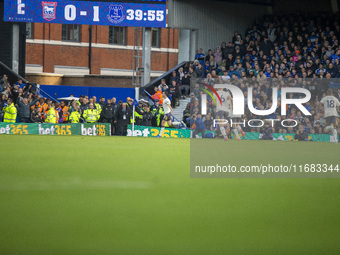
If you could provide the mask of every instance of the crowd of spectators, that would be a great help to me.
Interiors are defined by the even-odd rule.
[[[191,98],[184,113],[183,121],[190,125],[190,113],[200,114],[200,94],[204,93],[198,88],[204,88],[204,84],[212,85],[217,84],[230,83],[239,87],[247,99],[247,90],[250,86],[253,91],[253,104],[256,109],[270,109],[272,102],[272,88],[277,87],[280,94],[281,87],[299,87],[308,89],[312,95],[312,100],[304,106],[312,113],[312,116],[303,116],[299,109],[289,106],[287,110],[287,116],[281,116],[279,105],[276,113],[265,118],[284,119],[294,119],[304,126],[307,133],[312,134],[323,134],[325,125],[324,116],[324,108],[319,102],[326,94],[328,88],[333,87],[335,97],[340,98],[340,89],[330,84],[340,83],[336,78],[340,78],[340,47],[338,39],[340,35],[340,14],[330,15],[304,15],[297,14],[286,16],[265,16],[257,20],[246,30],[244,36],[237,31],[228,43],[224,42],[213,50],[204,53],[203,49],[198,49],[193,65],[188,62],[183,71],[184,77],[189,77],[189,81],[185,80],[185,85],[191,85]],[[208,95],[208,115],[203,118],[207,130],[212,130],[211,119],[215,118],[216,111],[212,100]],[[271,131],[278,133],[297,133],[299,128],[285,128],[277,124]],[[259,119],[248,111],[242,119]],[[258,129],[245,127],[246,132],[258,132]],[[293,94],[289,97],[299,97],[299,95]]]
[[[4,122],[15,123],[15,122],[28,123],[93,123],[97,122],[104,123],[110,123],[112,128],[112,134],[123,135],[127,135],[127,125],[133,123],[133,108],[134,100],[128,97],[124,103],[121,99],[118,103],[115,97],[106,99],[102,96],[97,103],[97,97],[90,98],[86,95],[80,95],[78,100],[74,99],[69,101],[58,101],[47,98],[43,98],[38,92],[34,84],[24,84],[20,78],[14,85],[10,84],[6,75],[0,78],[0,120]],[[135,106],[135,118],[134,120],[136,125],[153,126],[159,126],[164,113],[160,103],[150,106],[148,102],[142,100]],[[70,95],[71,99],[74,96]]]
[[[293,119],[303,126],[308,134],[320,134],[325,133],[324,109],[320,101],[325,95],[331,84],[340,83],[340,49],[339,41],[340,31],[340,18],[339,14],[329,15],[306,15],[297,14],[286,16],[265,16],[255,21],[243,34],[236,32],[233,37],[228,43],[224,42],[219,46],[204,53],[203,49],[198,49],[193,63],[188,62],[185,66],[174,72],[168,80],[162,79],[161,84],[155,87],[152,97],[156,103],[151,106],[147,102],[143,102],[136,107],[135,120],[132,120],[132,107],[133,101],[129,97],[126,103],[121,101],[117,103],[115,98],[109,99],[101,98],[97,104],[96,98],[80,97],[78,101],[72,101],[69,106],[62,102],[54,102],[47,98],[37,98],[35,87],[31,85],[26,85],[20,80],[11,87],[5,74],[0,81],[0,108],[2,112],[1,120],[6,121],[6,107],[13,104],[17,110],[17,117],[15,121],[40,123],[48,121],[61,123],[70,122],[112,122],[113,132],[117,134],[126,134],[126,126],[134,121],[136,125],[153,126],[159,126],[163,115],[162,102],[162,92],[167,91],[173,107],[178,105],[180,98],[190,98],[183,115],[183,120],[190,128],[191,114],[199,115],[202,90],[206,83],[210,85],[228,83],[238,86],[243,92],[247,103],[247,91],[250,86],[253,92],[253,104],[255,108],[262,110],[271,108],[272,102],[272,87],[278,88],[279,96],[281,87],[299,87],[308,89],[312,95],[312,100],[304,106],[313,116],[303,116],[301,111],[293,106],[289,106],[287,110],[287,116],[280,116],[280,104],[274,114],[266,117],[272,119]],[[216,111],[213,99],[208,96],[208,114],[202,117],[206,130],[213,130],[212,121],[215,117]],[[299,126],[292,128],[286,128],[277,124],[270,132],[283,133],[297,133]],[[247,111],[241,119],[264,119]],[[250,132],[265,132],[266,126],[260,130],[246,126],[243,131]],[[340,99],[340,89],[334,86],[334,95]],[[55,110],[55,114],[48,114],[51,108]],[[291,94],[292,98],[300,96]]]
[[[169,94],[169,98],[173,107],[179,105],[179,99],[181,98],[185,98],[189,95],[190,85],[191,74],[189,73],[189,69],[186,67],[188,67],[190,63],[184,67],[180,67],[177,71],[173,71],[171,74],[170,78],[168,80],[164,79],[162,79],[160,84],[159,85],[154,87],[154,93],[151,98],[155,101],[160,102],[162,105],[162,93],[164,92],[168,92]]]

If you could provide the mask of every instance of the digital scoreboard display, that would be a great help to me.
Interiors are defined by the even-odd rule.
[[[118,26],[141,27],[166,27],[166,1],[131,1],[109,2],[75,1],[62,0],[54,1],[15,0],[5,0],[4,17],[4,21],[17,22],[57,23],[66,24],[76,24],[97,25]]]

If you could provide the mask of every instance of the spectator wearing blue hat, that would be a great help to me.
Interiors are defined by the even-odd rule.
[[[205,53],[204,55],[203,50],[204,49],[200,48],[199,47],[198,52],[195,57],[195,59],[196,61],[197,59],[202,66],[204,65],[205,57]]]
[[[231,77],[232,77],[233,73],[234,74],[239,78],[240,78],[240,74],[234,69],[234,66],[230,66],[229,69],[228,76]]]

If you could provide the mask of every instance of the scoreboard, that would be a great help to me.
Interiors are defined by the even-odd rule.
[[[4,20],[12,22],[26,22],[49,23],[74,24],[99,25],[116,26],[143,27],[166,27],[166,1],[162,0],[148,0],[130,1],[122,0],[119,2],[103,2],[81,1],[59,0],[52,1],[20,0],[5,0],[4,11]]]

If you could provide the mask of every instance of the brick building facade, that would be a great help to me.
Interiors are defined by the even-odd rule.
[[[103,75],[121,77],[132,77],[133,64],[134,28],[128,27],[91,26],[87,25],[70,25],[54,24],[32,23],[27,25],[26,56],[26,75],[33,81],[39,80],[39,77],[44,77],[48,76],[55,77],[59,75],[65,76],[76,75],[80,76],[95,75]],[[151,71],[151,76],[156,77],[175,66],[178,61],[178,29],[162,29],[152,29]],[[92,42],[90,51],[90,29],[92,29]],[[91,58],[88,57],[91,51]]]

